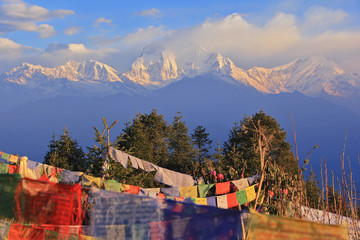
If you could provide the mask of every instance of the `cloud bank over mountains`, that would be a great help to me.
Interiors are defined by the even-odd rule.
[[[187,28],[171,29],[163,24],[140,27],[125,35],[120,35],[109,38],[101,35],[93,36],[87,42],[59,43],[52,43],[44,49],[24,45],[5,37],[0,37],[0,41],[5,44],[0,49],[12,49],[0,51],[0,73],[7,71],[23,62],[28,62],[53,67],[64,64],[70,60],[83,61],[94,59],[115,67],[118,70],[123,72],[130,69],[132,63],[141,53],[144,48],[150,45],[161,46],[172,51],[182,51],[185,55],[188,47],[195,46],[201,46],[212,52],[217,52],[232,59],[236,65],[244,69],[249,69],[254,66],[272,67],[284,64],[294,59],[317,55],[321,55],[334,60],[342,66],[346,71],[358,72],[358,62],[360,62],[360,29],[351,25],[352,15],[344,10],[328,8],[320,6],[311,6],[300,16],[280,11],[262,23],[253,23],[250,17],[240,13],[234,13],[224,17],[215,17],[206,19],[203,23]],[[8,3],[1,6],[0,11],[0,32],[5,33],[11,31],[34,31],[39,33],[41,37],[51,37],[57,33],[52,25],[39,23],[49,19],[62,18],[76,13],[71,10],[58,9],[52,11],[35,5],[27,4],[21,1],[14,3]],[[101,28],[104,24],[116,27],[111,18],[100,17],[94,20],[94,28]],[[159,9],[151,8],[137,14],[139,17],[150,16],[154,17],[162,14]],[[80,26],[73,26],[64,30],[64,35],[74,35],[81,31],[86,31]],[[6,61],[9,57],[10,61]]]

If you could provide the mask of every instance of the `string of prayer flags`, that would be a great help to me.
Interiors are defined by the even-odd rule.
[[[236,192],[237,202],[238,200],[239,205],[243,205],[247,203],[246,190],[243,190]]]
[[[247,202],[250,202],[256,199],[256,195],[254,185],[248,188],[246,188],[246,194]]]
[[[189,186],[185,187],[180,187],[180,195],[181,197],[190,198],[194,198],[198,197],[197,186]]]
[[[117,182],[118,181],[112,180],[107,180],[103,181],[103,182],[105,189],[105,190],[117,192],[121,192],[122,186],[122,184]]]
[[[161,192],[168,196],[179,197],[180,197],[180,189],[177,187],[173,187],[169,188],[161,188]]]
[[[221,183],[217,183],[215,184],[216,190],[216,195],[218,195],[225,194],[230,192],[230,182],[223,182]]]
[[[207,199],[205,198],[196,198],[195,203],[199,205],[207,205]]]
[[[228,208],[227,201],[227,196],[225,195],[220,195],[222,196],[218,196],[216,197],[217,203],[217,207],[226,209]]]
[[[242,178],[242,179],[230,181],[236,186],[238,192],[239,191],[245,189],[249,187],[249,184],[247,178]]]
[[[214,195],[213,197],[209,197],[205,198],[207,199],[207,205],[210,206],[216,207],[217,206],[216,203],[216,198]]]
[[[205,184],[201,185],[198,185],[198,190],[200,199],[201,198],[205,198],[208,192],[211,188],[215,186],[215,184]]]
[[[231,193],[226,195],[227,197],[227,204],[228,208],[230,208],[237,207],[238,205],[237,197],[235,192],[233,193]]]

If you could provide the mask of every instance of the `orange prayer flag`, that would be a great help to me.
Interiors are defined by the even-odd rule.
[[[227,200],[228,208],[232,208],[238,206],[237,198],[236,193],[232,193],[225,195],[227,196]]]
[[[225,194],[230,192],[230,182],[224,182],[222,183],[217,183],[215,184],[216,190],[216,194],[218,195]]]

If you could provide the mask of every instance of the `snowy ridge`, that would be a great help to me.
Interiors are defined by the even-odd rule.
[[[106,64],[91,60],[80,63],[72,61],[55,68],[47,68],[37,65],[25,63],[0,76],[0,85],[6,85],[3,89],[8,89],[14,86],[20,86],[26,89],[45,89],[49,92],[55,92],[59,89],[69,89],[80,92],[83,96],[96,94],[107,95],[115,94],[119,92],[128,93],[142,93],[163,87],[185,77],[190,78],[202,75],[211,75],[228,82],[252,87],[261,92],[271,94],[277,94],[283,92],[291,93],[297,91],[309,96],[318,96],[324,93],[331,96],[350,97],[360,97],[360,76],[356,74],[348,74],[332,61],[321,56],[299,59],[284,65],[272,68],[255,67],[248,70],[240,69],[228,58],[216,53],[211,53],[200,47],[195,47],[174,51],[162,48],[150,46],[144,49],[140,57],[134,61],[128,72],[120,73]]]

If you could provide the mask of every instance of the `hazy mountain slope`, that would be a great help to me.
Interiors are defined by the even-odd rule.
[[[83,146],[92,146],[94,134],[92,126],[101,127],[101,117],[106,117],[109,122],[119,119],[119,124],[111,133],[114,138],[124,126],[125,122],[130,120],[138,112],[149,113],[154,107],[171,122],[177,111],[181,111],[185,121],[190,129],[202,124],[208,129],[214,142],[224,142],[234,122],[242,119],[244,114],[250,115],[262,109],[277,119],[283,128],[288,131],[288,140],[292,143],[292,134],[290,120],[290,111],[292,113],[298,138],[298,145],[300,156],[303,159],[308,151],[317,143],[320,147],[311,156],[310,164],[319,169],[321,159],[327,158],[329,167],[335,170],[339,167],[338,163],[340,154],[342,150],[345,133],[348,130],[348,141],[347,148],[351,157],[355,157],[360,146],[360,141],[357,137],[360,133],[358,126],[360,117],[345,109],[325,100],[318,98],[309,98],[300,93],[271,95],[262,94],[253,89],[227,83],[213,76],[209,76],[184,79],[153,92],[149,96],[119,94],[100,98],[85,98],[62,96],[27,104],[10,111],[1,112],[0,125],[1,136],[0,141],[1,150],[28,156],[33,160],[42,161],[52,134],[60,135],[64,126],[68,127],[71,135]]]

